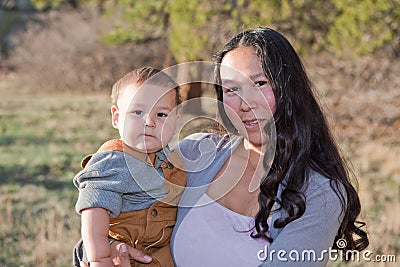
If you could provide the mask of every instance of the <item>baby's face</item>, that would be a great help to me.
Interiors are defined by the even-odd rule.
[[[176,93],[175,89],[171,89],[161,85],[144,83],[143,85],[129,86],[123,89],[118,99],[117,106],[112,106],[113,126],[118,129],[121,137],[125,144],[138,151],[145,153],[152,153],[157,151],[166,146],[173,136],[176,130],[178,116],[176,108]]]

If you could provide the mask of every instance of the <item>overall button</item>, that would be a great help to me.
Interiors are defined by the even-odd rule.
[[[151,216],[155,216],[154,217],[158,215],[158,213],[156,209],[152,209],[151,214],[153,215]]]

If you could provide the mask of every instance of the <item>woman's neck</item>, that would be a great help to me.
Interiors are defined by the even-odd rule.
[[[259,155],[260,156],[264,154],[263,149],[266,147],[262,145],[261,146],[255,145],[246,139],[244,138],[242,143],[244,148],[244,149],[248,150],[252,154],[254,153]]]
[[[245,141],[242,141],[234,150],[231,156],[217,174],[207,191],[208,195],[222,205],[238,213],[249,216],[255,216],[259,209],[258,202],[259,188],[260,182],[265,173],[262,167],[263,157],[259,150],[252,146],[250,147],[245,145]]]
[[[253,175],[247,176],[243,176],[245,177],[241,178],[248,181],[242,181],[248,184],[248,188],[249,192],[253,192],[259,189],[261,179],[265,174],[265,170],[263,166],[263,161],[264,155],[261,146],[256,146],[250,142],[248,140],[244,139],[237,152],[240,153],[243,158],[244,166],[248,166],[247,167]]]

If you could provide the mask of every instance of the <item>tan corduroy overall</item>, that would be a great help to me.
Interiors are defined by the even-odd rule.
[[[161,165],[166,182],[165,185],[166,196],[153,204],[147,209],[127,212],[123,212],[116,218],[110,218],[110,227],[109,234],[112,238],[125,243],[142,251],[153,258],[151,264],[142,264],[135,261],[131,261],[131,266],[164,267],[169,267],[174,265],[170,251],[170,240],[174,226],[176,221],[177,205],[186,183],[186,173],[182,170],[183,165],[178,153],[173,151]],[[147,163],[154,166],[156,159],[155,153],[147,154],[141,153],[131,149],[123,144],[122,140],[110,140],[104,144],[99,148],[98,152],[108,151],[112,150],[117,151],[122,151],[142,160],[146,162],[146,154],[147,156]],[[84,167],[90,158],[90,155],[82,161],[82,167]],[[168,160],[173,161],[174,165],[169,164]]]

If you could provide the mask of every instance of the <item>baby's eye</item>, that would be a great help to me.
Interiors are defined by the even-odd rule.
[[[135,110],[132,112],[134,115],[139,115],[137,116],[143,115],[143,111],[139,110]]]
[[[235,93],[235,92],[239,91],[239,87],[231,87],[229,88],[225,88],[225,93]]]
[[[158,112],[160,113],[157,113],[157,117],[166,117],[169,115],[167,114],[162,112]]]

